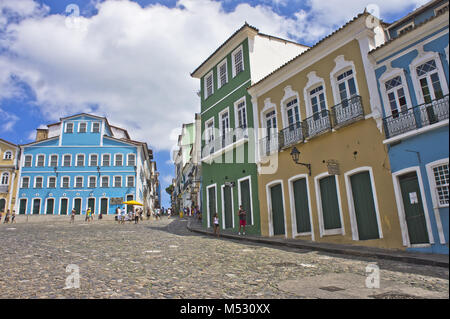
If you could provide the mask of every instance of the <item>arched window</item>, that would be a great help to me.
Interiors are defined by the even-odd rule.
[[[4,159],[8,160],[12,159],[12,152],[10,151],[6,151],[4,154]]]
[[[1,185],[8,185],[9,183],[9,174],[8,172],[4,172],[1,176]]]

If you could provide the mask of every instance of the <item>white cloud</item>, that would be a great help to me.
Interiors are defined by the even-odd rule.
[[[172,182],[173,176],[164,176],[162,179],[162,180],[165,184],[170,185]]]
[[[175,8],[153,5],[143,8],[128,0],[119,1],[91,2],[98,10],[98,14],[89,18],[80,18],[75,25],[63,15],[48,15],[48,9],[28,0],[0,0],[0,8],[9,8],[0,12],[0,50],[6,47],[6,52],[0,53],[0,99],[24,94],[11,78],[25,82],[31,87],[42,112],[51,122],[67,115],[95,110],[96,114],[107,116],[111,123],[128,129],[132,138],[148,142],[153,148],[169,150],[175,145],[182,123],[193,122],[195,112],[200,110],[200,102],[195,92],[199,89],[198,80],[190,78],[190,73],[224,41],[246,21],[265,33],[286,37],[290,35],[310,41],[324,36],[336,24],[343,23],[362,9],[360,0],[330,1],[309,0],[311,11],[300,11],[293,19],[280,16],[264,3],[253,7],[247,4],[240,4],[231,12],[224,12],[221,2],[209,0],[179,0]],[[411,0],[388,1],[376,0],[370,3],[379,3],[396,10],[394,2],[399,2],[398,9],[411,4]],[[11,12],[22,17],[16,23],[4,24]],[[289,5],[287,0],[270,0],[280,6]],[[2,28],[5,36],[1,38]]]
[[[0,117],[1,119],[0,132],[8,132],[12,131],[13,128],[16,123],[19,119],[19,117],[15,115],[5,111],[0,108]]]

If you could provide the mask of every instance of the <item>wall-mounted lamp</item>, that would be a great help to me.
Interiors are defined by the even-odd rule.
[[[311,164],[305,163],[303,163],[299,162],[299,157],[300,153],[296,147],[293,147],[291,152],[290,154],[292,157],[293,161],[297,164],[302,165],[307,167],[309,171],[309,176],[311,176]]]
[[[57,168],[55,165],[54,170],[56,177],[58,177]]]
[[[97,166],[98,176],[99,178],[100,176],[100,166]]]

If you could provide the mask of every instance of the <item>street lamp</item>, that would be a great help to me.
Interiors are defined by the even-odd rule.
[[[58,177],[57,168],[55,165],[54,170],[56,177]]]
[[[307,167],[309,171],[309,176],[311,176],[311,164],[305,163],[303,163],[299,162],[299,157],[300,153],[296,147],[294,146],[290,154],[292,157],[293,161],[297,164],[302,165]]]
[[[100,166],[97,166],[98,176],[100,179]]]

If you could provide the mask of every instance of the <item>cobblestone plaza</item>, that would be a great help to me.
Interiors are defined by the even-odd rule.
[[[0,270],[0,298],[129,298],[133,299],[154,298],[302,298],[391,298],[448,298],[449,291],[448,268],[409,264],[392,261],[361,258],[288,248],[279,248],[195,234],[186,229],[187,219],[168,219],[144,221],[138,224],[130,223],[119,225],[112,221],[96,221],[86,224],[81,218],[71,225],[66,219],[44,223],[0,224]],[[375,262],[380,269],[380,289],[368,289],[365,284],[367,276],[366,267]],[[79,268],[80,288],[66,288],[66,281],[70,273],[65,271],[68,265],[75,265]]]

